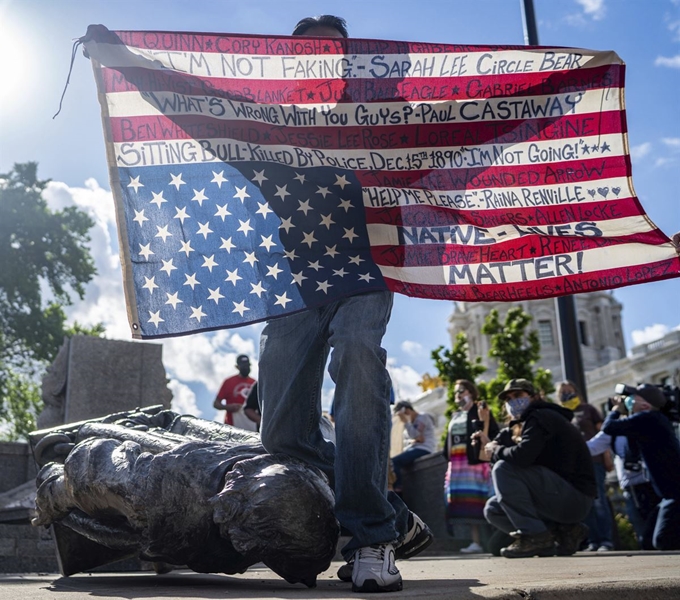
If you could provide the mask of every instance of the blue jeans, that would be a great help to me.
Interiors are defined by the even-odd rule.
[[[517,531],[525,535],[535,535],[547,531],[555,524],[571,524],[580,522],[585,518],[592,506],[592,499],[575,488],[555,472],[543,466],[520,467],[503,460],[495,463],[492,472],[495,494],[487,502],[484,509],[484,516],[488,522],[505,533]]]
[[[270,321],[265,327],[261,336],[258,385],[262,409],[261,440],[268,452],[289,454],[319,468],[326,474],[334,489],[336,498],[335,511],[339,523],[352,534],[351,541],[341,550],[346,560],[359,548],[374,544],[392,542],[404,536],[407,530],[408,510],[397,494],[387,492],[387,476],[390,436],[390,382],[386,367],[386,353],[381,344],[391,312],[393,297],[391,292],[380,291],[353,296],[327,305]],[[334,402],[336,445],[324,440],[319,427],[321,412],[321,392],[326,362],[330,352],[329,372],[336,385]]]
[[[393,457],[392,462],[395,478],[394,486],[395,490],[400,491],[401,487],[401,468],[413,464],[416,459],[429,454],[429,452],[422,448],[411,448]]]
[[[606,545],[613,548],[612,535],[612,515],[605,487],[606,470],[603,463],[593,463],[595,475],[598,497],[594,500],[592,508],[585,521],[589,529],[588,543],[599,546]]]
[[[680,500],[676,499],[662,499],[658,506],[658,514],[653,536],[653,544],[655,550],[680,550]]]

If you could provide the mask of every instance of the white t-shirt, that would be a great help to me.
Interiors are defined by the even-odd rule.
[[[405,428],[409,436],[415,439],[421,434],[423,438],[422,442],[413,441],[409,447],[409,449],[419,448],[431,453],[435,451],[436,447],[435,432],[435,424],[434,419],[430,414],[422,413],[417,416],[414,421],[405,423]]]

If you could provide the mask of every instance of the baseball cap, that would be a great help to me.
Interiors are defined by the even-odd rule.
[[[236,361],[237,365],[246,364],[250,364],[250,361],[248,356],[242,354],[237,357]]]
[[[640,385],[637,387],[636,394],[640,396],[651,405],[657,408],[661,408],[667,403],[667,399],[661,389],[654,385],[645,383]]]
[[[512,391],[526,391],[531,396],[535,396],[536,391],[532,383],[528,380],[520,378],[518,379],[512,379],[507,382],[503,390],[498,394],[498,398],[502,401],[505,401],[508,393]]]
[[[410,402],[406,401],[399,401],[394,407],[393,412],[397,413],[403,409],[409,409],[413,410],[413,406]]]

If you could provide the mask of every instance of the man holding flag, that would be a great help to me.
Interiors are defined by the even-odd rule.
[[[262,443],[270,453],[285,453],[307,461],[322,470],[330,479],[336,495],[336,517],[353,538],[342,550],[344,558],[353,564],[352,575],[353,591],[362,592],[398,591],[402,589],[402,580],[395,563],[395,555],[407,557],[419,552],[432,541],[432,535],[426,525],[408,509],[394,492],[387,492],[387,474],[390,438],[390,379],[386,369],[386,353],[381,344],[392,309],[393,293],[385,290],[365,293],[338,300],[326,305],[269,321],[261,335],[259,386],[262,404]],[[319,427],[321,412],[321,392],[326,362],[331,352],[329,372],[336,385],[334,397],[336,444],[325,441]],[[293,35],[347,37],[344,20],[326,15],[300,21]]]

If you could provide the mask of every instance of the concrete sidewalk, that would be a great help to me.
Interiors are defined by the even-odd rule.
[[[244,574],[235,576],[198,574],[188,571],[177,571],[162,576],[147,572],[128,574],[87,574],[63,578],[57,575],[39,574],[8,575],[0,576],[0,600],[90,600],[94,598],[137,600],[142,599],[278,599],[403,598],[462,600],[483,599],[568,600],[669,600],[680,599],[680,553],[611,552],[598,554],[580,553],[572,557],[561,558],[503,559],[488,555],[432,557],[398,562],[404,581],[404,591],[390,594],[353,594],[350,585],[335,579],[335,573],[340,563],[334,563],[330,569],[319,577],[318,586],[313,589],[288,584],[266,568],[252,568]]]

